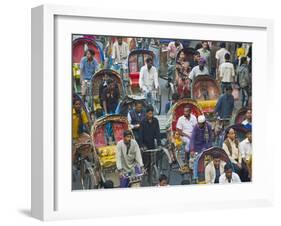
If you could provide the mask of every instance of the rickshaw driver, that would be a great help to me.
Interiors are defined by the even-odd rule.
[[[195,116],[191,113],[191,109],[189,106],[185,106],[184,109],[184,114],[180,117],[179,118],[176,125],[177,130],[181,136],[181,137],[185,144],[184,153],[185,158],[185,162],[188,163],[189,157],[188,155],[190,146],[190,140],[192,133],[193,129],[197,123],[197,120]]]
[[[153,65],[153,61],[150,57],[146,59],[146,65],[142,66],[140,71],[139,82],[139,86],[141,90],[144,94],[149,104],[153,104],[152,101],[155,97],[153,99],[152,94],[153,90],[155,90],[157,91],[159,87],[158,74],[157,70]]]
[[[144,171],[143,168],[143,163],[141,153],[139,147],[137,143],[133,138],[132,140],[132,135],[131,131],[127,130],[123,132],[123,139],[117,143],[116,161],[117,169],[120,175],[120,187],[129,187],[130,185],[130,181],[128,177],[129,176],[134,175],[132,176],[139,175]],[[136,183],[131,186],[140,186],[140,183]]]
[[[119,91],[118,86],[116,86],[114,81],[112,79],[108,79],[107,84],[109,85],[103,90],[102,99],[102,103],[103,109],[105,114],[113,114],[118,106],[120,95]]]
[[[89,48],[86,52],[86,56],[81,59],[80,66],[80,77],[81,89],[82,99],[84,103],[85,101],[87,91],[87,87],[88,87],[93,74],[94,74],[98,67],[98,62],[94,59],[95,54],[94,50],[90,49]]]
[[[160,129],[158,119],[153,116],[153,112],[154,110],[152,106],[148,106],[146,110],[146,116],[141,122],[140,128],[139,139],[140,147],[142,151],[144,164],[146,169],[149,169],[151,162],[151,158],[150,153],[145,153],[144,150],[146,149],[150,150],[151,149],[156,149],[156,148],[161,146],[160,131]]]

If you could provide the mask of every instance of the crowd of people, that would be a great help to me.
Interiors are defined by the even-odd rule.
[[[129,109],[127,116],[130,129],[123,132],[123,139],[116,143],[116,167],[120,176],[120,187],[128,187],[132,185],[128,176],[132,174],[139,175],[148,173],[151,166],[151,154],[145,150],[153,150],[162,146],[159,121],[155,115],[153,103],[150,99],[152,90],[167,89],[170,83],[174,84],[176,88],[170,100],[166,99],[165,112],[168,116],[172,108],[180,99],[191,98],[192,84],[199,75],[207,75],[214,79],[220,87],[221,93],[214,108],[212,120],[207,114],[195,115],[191,106],[187,104],[183,109],[183,115],[178,118],[176,124],[176,130],[172,132],[168,154],[171,158],[169,164],[179,164],[179,173],[185,173],[192,169],[196,156],[200,155],[203,151],[215,146],[221,147],[229,158],[228,162],[222,160],[219,152],[214,152],[211,157],[211,161],[205,166],[205,183],[209,184],[218,183],[222,184],[229,183],[237,183],[251,181],[252,141],[251,83],[252,79],[251,64],[251,45],[246,43],[236,43],[209,41],[172,40],[166,45],[167,57],[166,65],[168,82],[165,87],[160,85],[160,68],[162,64],[160,56],[156,54],[154,58],[147,57],[139,72],[139,90],[146,98],[145,103],[141,101],[136,101],[133,108]],[[103,65],[99,64],[95,57],[96,52],[92,49],[86,49],[79,66],[80,76],[78,83],[82,91],[75,91],[80,98],[73,98],[72,125],[73,144],[79,143],[80,135],[90,133],[91,127],[97,117],[87,118],[86,108],[81,105],[86,105],[90,80],[95,73],[102,68],[108,68],[118,71],[122,70],[122,80],[125,91],[121,91],[115,81],[105,74],[101,83],[96,84],[99,88],[99,101],[102,108],[100,115],[116,114],[124,92],[132,95],[132,83],[128,71],[128,59],[130,52],[136,49],[152,49],[156,47],[161,48],[161,39],[121,38],[102,37],[102,49],[106,59]],[[241,125],[245,130],[245,137],[240,141],[237,132],[231,125],[235,123],[232,119],[240,106],[247,109]],[[168,175],[160,174],[158,186],[170,185]],[[115,187],[112,181],[108,180],[103,183],[104,188]],[[193,48],[192,56],[188,58],[183,50],[187,48]],[[222,133],[222,128],[225,135],[224,140],[218,139],[218,131]],[[179,184],[189,184],[193,181],[183,180]],[[92,110],[91,114],[98,114]]]

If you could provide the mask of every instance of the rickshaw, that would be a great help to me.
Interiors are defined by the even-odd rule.
[[[176,59],[175,72],[175,78],[172,80],[174,81],[171,85],[171,82],[169,87],[168,94],[168,98],[171,99],[171,96],[176,89],[180,97],[186,97],[190,98],[191,97],[191,93],[190,86],[191,82],[189,78],[188,77],[191,67],[189,66],[186,73],[183,70],[183,66],[180,61],[180,58],[181,54],[184,54],[184,59],[183,63],[187,63],[191,64],[192,61],[193,63],[193,59],[195,51],[193,48],[184,48],[178,52]],[[176,80],[176,73],[179,75],[178,80]]]
[[[83,132],[73,145],[72,156],[72,189],[75,190],[84,189],[82,190],[93,189],[98,189],[101,185],[101,180],[100,173],[98,169],[99,168],[99,164],[97,156],[93,149],[91,139],[89,134]]]
[[[141,67],[145,65],[145,62],[147,58],[151,57],[153,59],[153,63],[155,61],[155,57],[153,52],[149,50],[139,49],[137,49],[132,51],[129,55],[128,60],[128,66],[129,76],[131,80],[131,84],[132,94],[135,95],[142,95],[139,88],[139,81],[140,71]],[[151,103],[154,107],[156,114],[160,115],[161,111],[161,97],[160,88],[159,90],[151,93],[152,99],[152,103]]]
[[[224,132],[223,130],[221,134],[220,134],[218,138],[218,142],[216,142],[216,145],[220,147],[222,147],[224,141],[227,137],[227,133],[232,127],[236,133],[236,136],[239,141],[240,142],[246,138],[246,134],[248,130],[241,124],[233,124],[235,125],[231,125],[224,129]]]
[[[98,63],[99,65],[103,65],[104,63],[104,55],[101,47],[93,38],[87,37],[79,37],[81,38],[74,39],[72,43],[72,60],[73,72],[74,82],[75,80],[74,86],[76,90],[76,92],[78,91],[78,87],[77,87],[80,82],[80,64],[82,57],[84,57],[87,50],[88,49],[93,49],[95,52],[95,59]]]
[[[93,112],[95,112],[97,119],[102,113],[102,104],[100,98],[100,91],[99,89],[105,75],[106,75],[116,83],[114,84],[117,84],[121,98],[122,96],[122,81],[121,77],[116,71],[109,69],[102,69],[94,74],[91,80],[91,96],[92,100],[91,101],[91,108]]]
[[[248,108],[244,107],[243,107],[239,109],[235,115],[234,119],[234,123],[236,124],[240,124],[244,121],[245,117],[245,115],[247,112]]]
[[[205,114],[210,116],[214,111],[217,102],[221,92],[220,87],[216,81],[208,75],[200,75],[196,77],[192,83],[191,95],[192,99],[196,99],[198,103],[202,109],[204,113]]]
[[[184,109],[185,106],[189,106],[191,109],[191,113],[197,117],[203,114],[203,112],[200,106],[195,100],[184,98],[185,99],[181,99],[169,110],[168,114],[167,127],[166,125],[167,133],[167,139],[166,148],[168,149],[170,156],[171,159],[175,162],[181,167],[183,164],[182,162],[183,156],[181,155],[184,153],[179,151],[175,152],[175,151],[173,138],[175,134],[176,130],[177,132],[176,126],[178,119],[183,115]],[[187,172],[191,170],[187,169]]]
[[[95,52],[95,59],[97,60],[98,64],[100,64],[104,63],[104,57],[102,49],[100,45],[100,44],[93,39],[89,37],[83,37],[73,40],[72,47],[72,57],[73,63],[77,63],[79,64],[81,60],[81,58],[85,56],[85,51],[86,53],[87,49],[93,49]]]
[[[123,116],[127,117],[128,113],[134,106],[136,102],[141,102],[143,105],[143,107],[146,107],[146,100],[144,96],[132,95],[128,95],[123,98],[119,106],[118,113],[119,114]]]
[[[139,49],[135,49],[130,52],[128,59],[128,64],[129,76],[132,82],[131,87],[132,85],[132,89],[134,92],[138,91],[139,87],[139,74],[141,67],[145,65],[145,60],[150,57],[150,58],[154,59],[154,54],[153,52],[149,50]]]
[[[119,174],[116,167],[116,146],[119,141],[123,139],[123,134],[124,130],[128,130],[129,128],[128,122],[126,117],[118,115],[107,115],[96,120],[92,128],[91,135],[93,147],[98,157],[100,168],[101,177],[103,182],[107,180],[112,180],[115,188],[120,186]],[[108,126],[112,127],[111,128],[111,135],[108,131]]]
[[[213,159],[213,155],[216,154],[219,156],[221,161],[231,164],[231,161],[227,154],[222,148],[216,147],[212,147],[208,149],[199,154],[196,158],[194,163],[193,178],[195,180],[200,184],[204,184],[205,182],[205,168]]]
[[[193,60],[194,55],[196,51],[194,48],[187,47],[189,48],[184,48],[178,52],[176,60],[178,61],[179,57],[182,51],[185,55],[185,61],[188,61],[190,64]]]
[[[240,142],[246,138],[246,133],[249,131],[241,124],[236,124],[232,125],[226,128],[224,132],[222,137],[223,139],[221,143],[223,143],[223,142],[227,137],[226,133],[232,128],[236,132],[236,136],[239,141]]]

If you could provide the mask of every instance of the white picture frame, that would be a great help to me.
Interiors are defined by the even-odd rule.
[[[116,11],[111,8],[105,9],[50,5],[44,5],[32,9],[32,187],[32,216],[42,220],[50,220],[124,215],[182,211],[201,209],[260,206],[271,205],[273,201],[273,183],[271,178],[266,176],[265,172],[272,169],[273,144],[268,140],[269,122],[267,111],[272,101],[269,96],[273,94],[274,78],[272,71],[273,41],[273,24],[271,20],[249,18],[205,16],[186,14],[177,14],[172,12],[134,11]],[[173,186],[165,188],[117,189],[103,191],[75,192],[71,191],[70,181],[71,173],[70,165],[71,141],[71,115],[69,114],[71,89],[70,80],[64,80],[71,71],[70,63],[71,59],[71,44],[69,34],[74,33],[88,34],[137,35],[142,33],[143,38],[155,35],[162,37],[167,36],[170,29],[170,37],[210,40],[242,41],[253,42],[253,71],[255,75],[253,79],[253,119],[255,127],[253,131],[254,161],[253,167],[254,179],[252,183],[222,186],[218,185],[210,186],[206,185],[194,186]],[[188,29],[193,32],[186,38],[183,30]],[[98,24],[105,24],[112,27],[105,28]],[[262,154],[266,146],[267,155]],[[66,139],[57,139],[64,135]],[[66,161],[61,160],[70,155]],[[118,31],[117,26],[123,27]]]

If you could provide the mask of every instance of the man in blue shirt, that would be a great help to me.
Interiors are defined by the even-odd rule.
[[[219,98],[215,108],[215,112],[217,115],[219,119],[229,119],[231,118],[234,107],[234,98],[232,94],[232,87],[226,87],[226,93],[225,93],[219,97],[221,98]]]
[[[86,56],[81,59],[80,66],[80,73],[81,91],[83,101],[85,101],[85,97],[87,90],[87,86],[88,86],[93,74],[95,73],[98,67],[98,63],[97,62],[94,58],[95,53],[94,50],[90,49],[88,49],[86,53]]]

